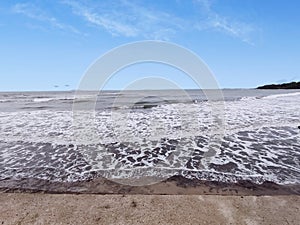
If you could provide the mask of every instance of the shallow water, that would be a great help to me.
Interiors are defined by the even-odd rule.
[[[69,182],[89,179],[99,176],[114,178],[149,176],[153,175],[165,178],[178,174],[191,178],[233,182],[240,180],[249,180],[256,183],[270,181],[280,184],[300,184],[300,136],[298,127],[300,123],[300,92],[295,90],[223,90],[224,102],[219,99],[213,103],[209,101],[203,92],[195,90],[187,91],[187,96],[180,95],[174,90],[165,91],[133,91],[122,93],[110,91],[100,93],[86,92],[77,93],[67,92],[0,93],[0,180],[32,178],[54,181]],[[90,112],[79,110],[76,118],[72,109],[74,99],[83,110],[97,96],[94,114],[92,118]],[[221,105],[222,111],[215,113],[214,104]],[[132,98],[140,100],[131,105]]]

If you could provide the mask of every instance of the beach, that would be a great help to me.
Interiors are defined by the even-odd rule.
[[[281,225],[284,224],[298,224],[300,217],[299,213],[300,207],[300,195],[278,196],[233,196],[199,195],[108,195],[88,195],[82,194],[78,195],[68,194],[52,194],[0,193],[0,223],[5,225],[10,224],[113,224],[179,224],[244,224],[248,225],[263,224]]]
[[[145,0],[69,0],[37,1],[23,0],[5,1],[0,2],[0,60],[0,194],[0,225],[77,224],[124,225],[144,224],[148,225],[191,224],[300,225],[300,28],[300,1],[248,1],[186,0],[153,1]]]
[[[46,182],[42,183],[33,180],[13,181],[6,180],[6,186],[24,187],[22,188],[0,188],[0,223],[5,224],[123,224],[225,224],[244,224],[248,225],[263,224],[298,224],[300,217],[300,185],[280,185],[268,182],[259,185],[250,182],[228,183],[195,180],[191,180],[181,177],[173,177],[163,181],[149,186],[134,186],[124,185],[104,179],[98,179],[87,182],[57,183]],[[30,182],[35,189],[25,188]],[[48,188],[43,190],[43,186]]]
[[[298,127],[300,106],[299,91],[231,90],[223,90],[224,99],[216,99],[212,102],[207,101],[205,95],[197,90],[188,90],[188,97],[181,96],[175,91],[165,91],[148,92],[134,91],[123,93],[108,91],[100,94],[91,92],[79,93],[76,97],[74,92],[1,93],[0,112],[1,137],[0,144],[0,224],[257,224],[295,224],[299,221],[300,171],[299,163],[300,147]],[[90,120],[91,111],[83,110],[86,106],[95,103],[94,117]],[[219,114],[211,113],[213,107],[220,104],[224,106]],[[133,106],[129,103],[139,95],[140,100]],[[86,125],[93,120],[93,126]]]

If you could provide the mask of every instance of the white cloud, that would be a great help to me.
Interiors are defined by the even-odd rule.
[[[253,25],[244,22],[236,21],[232,18],[228,18],[219,14],[212,9],[213,1],[214,0],[195,0],[196,5],[199,5],[201,8],[201,13],[205,15],[203,21],[197,23],[197,24],[194,26],[200,30],[209,29],[215,29],[215,30],[223,32],[239,39],[246,43],[253,45],[253,44],[251,40],[251,35],[255,30],[253,26]]]
[[[187,32],[195,30],[201,31],[206,30],[218,31],[231,36],[252,45],[251,36],[255,30],[253,25],[239,21],[224,16],[216,12],[213,8],[213,3],[217,0],[192,0],[190,3],[185,0],[178,0],[173,2],[171,8],[159,8],[159,4],[142,4],[142,1],[126,0],[107,0],[95,1],[83,0],[79,1],[71,0],[60,0],[61,3],[69,7],[74,15],[78,16],[87,22],[89,26],[100,28],[110,33],[114,36],[137,37],[147,39],[169,40],[177,34],[181,32]],[[52,27],[65,31],[74,33],[81,34],[77,29],[70,25],[60,22],[57,18],[50,16],[45,9],[43,10],[29,3],[18,3],[13,8],[13,12],[24,15],[30,18],[41,22],[46,23]],[[186,6],[190,7],[189,14],[180,15],[181,6]]]
[[[88,22],[102,27],[109,31],[112,35],[122,34],[128,37],[136,36],[138,31],[134,27],[121,22],[120,21],[112,20],[109,15],[102,15],[92,12],[87,9],[86,9],[79,7],[75,7],[74,9],[78,15],[83,16]]]
[[[212,0],[194,0],[194,2],[201,4],[202,9],[207,12],[210,12],[211,10],[212,2],[213,4]]]
[[[166,12],[167,8],[162,11],[152,7],[151,8],[141,5],[140,1],[116,0],[96,2],[67,0],[62,0],[63,3],[71,7],[74,14],[82,17],[90,24],[100,27],[115,36],[136,37],[141,37],[149,39],[156,39],[167,40],[174,36],[179,32],[188,31],[192,29],[205,30],[214,30],[219,31],[231,36],[239,39],[249,44],[252,44],[250,37],[254,30],[252,25],[229,18],[223,16],[214,11],[212,7],[215,0],[194,0],[190,3],[191,7],[198,7],[200,11],[196,15],[184,17],[179,17],[175,11],[171,14]],[[181,0],[177,0],[177,4],[179,4]]]
[[[132,2],[126,0],[112,1],[107,5],[103,1],[99,4],[86,4],[86,2],[81,2],[69,0],[66,0],[62,3],[69,5],[72,9],[74,14],[82,17],[89,23],[100,27],[108,31],[113,35],[120,35],[128,37],[141,37],[145,38],[167,40],[179,30],[184,28],[183,23],[184,21],[174,16],[164,12],[150,9]]]
[[[27,3],[19,3],[15,5],[14,5],[12,9],[13,13],[20,14],[24,15],[32,19],[47,23],[51,25],[52,27],[57,28],[64,31],[75,33],[79,34],[80,32],[72,26],[59,22],[56,18],[48,15],[44,11],[37,7],[31,4]]]
[[[218,30],[224,31],[230,35],[240,39],[242,41],[252,45],[253,44],[250,39],[250,36],[254,29],[251,25],[245,23],[233,21],[230,21],[224,17],[221,17],[217,15],[214,16],[216,17],[212,19],[211,18],[209,22],[212,27]]]

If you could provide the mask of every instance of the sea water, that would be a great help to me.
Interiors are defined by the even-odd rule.
[[[300,136],[298,127],[300,123],[300,91],[290,90],[224,89],[222,98],[210,101],[209,96],[214,90],[186,90],[184,95],[176,90],[130,91],[74,92],[0,92],[0,180],[11,179],[15,180],[32,178],[60,182],[82,181],[96,177],[117,178],[140,176],[163,176],[181,175],[187,178],[233,182],[248,180],[255,183],[270,181],[280,184],[300,184]],[[221,111],[215,114],[214,103],[221,106]],[[87,105],[93,105],[92,114],[85,111]],[[80,110],[74,112],[74,102]],[[92,115],[89,121],[85,115]]]

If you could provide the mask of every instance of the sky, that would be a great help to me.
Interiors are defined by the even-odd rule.
[[[165,0],[158,1],[148,0],[35,0],[27,1],[1,0],[0,5],[0,91],[36,91],[76,89],[89,66],[105,53],[118,46],[137,41],[150,40],[167,41],[181,46],[190,50],[196,54],[207,64],[221,88],[252,88],[263,84],[287,82],[300,80],[300,12],[300,1],[296,0]],[[178,84],[183,88],[196,88],[195,83],[185,74],[178,70],[166,65],[158,65],[154,63],[144,63],[126,68],[115,74],[111,78],[105,85],[105,89],[124,89],[129,83],[141,78],[151,76],[159,76]]]

